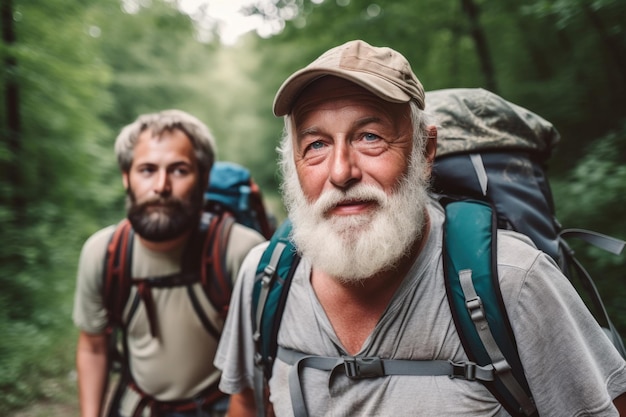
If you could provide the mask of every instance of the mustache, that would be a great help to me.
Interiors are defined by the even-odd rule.
[[[177,206],[182,205],[183,201],[177,198],[169,196],[167,197],[155,196],[143,201],[140,203],[135,202],[137,207],[141,207],[158,206],[156,205],[165,206]]]
[[[359,184],[346,190],[341,190],[333,189],[326,191],[312,204],[314,211],[322,216],[326,216],[326,214],[334,208],[340,205],[362,202],[372,202],[382,207],[388,203],[389,198],[385,192],[380,188],[373,185],[363,184]]]

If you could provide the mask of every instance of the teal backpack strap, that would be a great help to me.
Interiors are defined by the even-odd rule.
[[[518,354],[515,340],[501,295],[497,271],[496,246],[496,223],[493,209],[489,204],[479,201],[465,200],[445,203],[446,217],[444,228],[444,271],[447,295],[457,331],[469,359],[481,366],[494,365],[496,379],[492,382],[484,383],[512,416],[537,416],[536,411]]]
[[[287,219],[275,232],[260,260],[257,269],[252,298],[252,306],[254,341],[256,346],[255,361],[255,391],[258,415],[265,416],[264,397],[267,382],[270,378],[277,350],[277,336],[292,278],[300,258],[293,243],[290,239],[291,223]]]

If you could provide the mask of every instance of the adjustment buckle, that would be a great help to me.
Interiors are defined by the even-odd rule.
[[[384,376],[384,370],[382,360],[378,357],[353,357],[345,356],[343,357],[346,374],[349,378],[354,379],[372,378]]]
[[[471,361],[465,362],[457,362],[449,361],[452,366],[452,373],[450,376],[451,379],[459,378],[464,379],[470,381],[476,381],[476,372],[477,364]]]
[[[269,264],[264,268],[263,273],[262,283],[264,287],[270,286],[269,285],[269,284],[276,270],[275,266],[270,264]]]
[[[485,319],[485,315],[482,301],[480,297],[476,296],[474,298],[466,300],[466,307],[468,311],[473,322],[481,321]]]

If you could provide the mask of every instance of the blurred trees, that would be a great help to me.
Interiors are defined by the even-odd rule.
[[[0,390],[0,414],[40,393],[41,372],[60,372],[56,361],[32,362],[32,358],[53,353],[61,332],[72,333],[70,318],[76,263],[82,242],[91,233],[123,216],[123,191],[113,152],[113,142],[121,127],[145,112],[177,107],[193,113],[208,124],[218,140],[218,157],[248,165],[275,211],[280,212],[275,152],[283,122],[271,114],[272,97],[284,79],[327,49],[350,39],[361,38],[375,45],[389,45],[405,54],[426,88],[486,87],[552,121],[564,137],[549,164],[558,217],[566,227],[584,227],[626,239],[626,224],[621,215],[626,189],[625,165],[626,159],[626,3],[619,0],[544,0],[499,2],[482,0],[413,0],[400,2],[389,0],[261,0],[251,10],[284,27],[279,35],[266,39],[250,34],[231,47],[199,40],[195,27],[200,14],[188,17],[178,11],[174,0],[49,0],[44,2],[2,0],[3,43],[0,51],[3,64],[0,111],[0,215],[4,245],[0,246]],[[626,331],[624,267],[626,256],[603,255],[585,247],[575,248],[593,274],[623,335]]]
[[[55,334],[52,330],[67,326],[71,309],[72,280],[68,279],[74,273],[76,250],[85,235],[85,230],[98,221],[94,214],[103,197],[97,197],[92,187],[102,166],[97,158],[106,129],[100,117],[104,106],[111,100],[104,87],[110,75],[94,48],[94,39],[86,33],[82,18],[86,1],[79,7],[74,1],[52,0],[44,3],[9,1],[2,3],[3,32],[12,31],[12,40],[5,36],[1,51],[3,63],[0,112],[0,217],[2,221],[2,244],[0,248],[0,357],[0,393],[0,414],[5,414],[6,406],[37,394],[39,388],[33,383],[48,371],[55,371],[55,362],[39,364],[32,360],[53,346]]]
[[[564,175],[552,182],[557,208],[557,215],[565,227],[586,228],[626,240],[626,222],[623,215],[626,202],[626,120],[622,120],[622,125],[598,138],[591,143],[582,146],[586,155]],[[584,266],[592,276],[604,300],[610,316],[623,338],[626,337],[626,262],[626,253],[616,256],[584,243],[572,241],[568,242]]]

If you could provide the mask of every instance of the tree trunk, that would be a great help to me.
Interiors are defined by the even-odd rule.
[[[617,74],[621,79],[617,80],[620,84],[617,89],[622,90],[626,84],[626,51],[616,36],[610,34],[600,17],[591,7],[583,2],[583,9],[585,14],[598,34],[603,44],[607,49],[609,53],[608,55],[614,60],[615,65],[618,69]]]
[[[5,84],[4,89],[5,94],[6,124],[6,132],[3,136],[7,142],[7,147],[11,155],[9,163],[4,167],[7,172],[4,177],[8,179],[11,191],[11,199],[10,203],[16,220],[20,218],[24,208],[24,203],[21,190],[21,180],[20,169],[18,161],[21,148],[21,129],[19,107],[19,87],[16,77],[17,61],[12,54],[11,47],[15,42],[16,38],[13,23],[13,9],[12,0],[2,0],[1,10],[0,10],[2,22],[2,36],[4,45],[9,51],[4,61]]]
[[[461,0],[462,11],[467,15],[470,26],[470,32],[475,44],[482,71],[485,78],[486,88],[491,91],[497,94],[498,92],[495,73],[485,34],[479,20],[479,10],[473,0]]]

